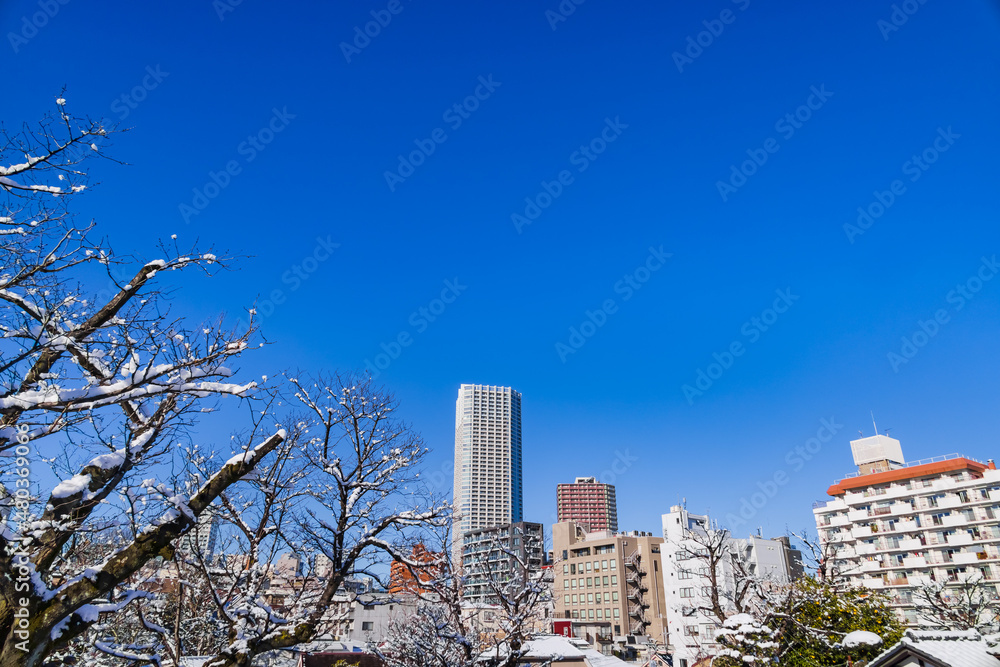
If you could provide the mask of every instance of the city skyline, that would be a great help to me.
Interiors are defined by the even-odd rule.
[[[1000,430],[994,333],[1000,321],[1000,281],[989,278],[1000,245],[995,200],[998,10],[996,3],[976,1],[951,5],[925,3],[899,30],[881,30],[892,4],[849,2],[825,6],[725,2],[722,7],[585,4],[553,27],[541,6],[410,6],[348,61],[342,50],[376,8],[295,4],[281,12],[244,2],[227,13],[111,3],[105,18],[71,2],[8,56],[22,65],[6,72],[14,90],[0,114],[7,128],[36,120],[62,95],[70,112],[108,118],[130,129],[107,148],[114,161],[94,162],[92,184],[74,207],[122,252],[156,260],[159,242],[202,245],[240,258],[214,279],[178,274],[173,312],[202,322],[223,311],[234,326],[254,305],[269,344],[240,363],[249,378],[277,377],[282,369],[370,369],[428,445],[427,485],[441,495],[452,492],[455,387],[470,380],[515,387],[524,395],[524,518],[552,525],[554,485],[584,475],[616,484],[620,528],[655,530],[660,515],[642,502],[651,487],[664,507],[681,502],[742,522],[733,530],[777,534],[812,526],[811,505],[835,479],[852,470],[849,440],[871,434],[870,410],[915,459],[956,452],[981,460],[996,456],[993,434]],[[697,58],[684,53],[724,7],[737,17]],[[0,17],[16,36],[38,3],[17,1],[0,6]],[[199,425],[199,440],[229,443],[231,423]],[[411,173],[399,164],[430,139],[435,150]],[[406,179],[390,191],[386,171]],[[518,230],[510,216],[536,217]],[[178,34],[191,36],[186,50],[175,48]],[[110,268],[131,277],[134,265]]]

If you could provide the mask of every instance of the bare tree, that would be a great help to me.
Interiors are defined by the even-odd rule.
[[[540,572],[523,554],[532,551],[530,541],[536,538],[525,536],[525,550],[513,548],[509,542],[497,537],[487,541],[485,549],[470,556],[467,563],[452,564],[445,554],[451,542],[446,535],[442,542],[442,556],[437,562],[422,564],[423,572],[432,567],[437,576],[421,584],[420,603],[415,612],[392,621],[385,644],[377,650],[389,667],[468,667],[485,663],[498,667],[515,667],[527,652],[527,643],[541,627],[545,604],[551,599],[551,588],[541,579]],[[467,603],[464,593],[472,576],[488,602],[486,606]],[[498,560],[510,564],[503,568],[492,567]]]
[[[694,609],[714,618],[720,624],[733,614],[740,614],[752,611],[753,604],[758,600],[762,579],[753,571],[744,551],[740,549],[728,530],[709,528],[705,530],[685,530],[684,537],[677,545],[676,558],[684,563],[683,567],[705,594],[695,598]]]
[[[93,225],[77,226],[67,204],[86,190],[85,160],[102,156],[109,130],[99,122],[71,117],[60,97],[54,114],[35,128],[0,135],[0,393],[0,551],[0,667],[39,667],[47,656],[89,640],[97,650],[134,662],[176,662],[187,647],[176,629],[185,614],[168,619],[162,592],[150,588],[150,573],[177,556],[179,541],[213,505],[221,508],[239,554],[224,567],[186,556],[184,563],[203,577],[226,638],[211,667],[248,665],[255,654],[308,641],[320,630],[335,592],[347,578],[366,569],[379,552],[405,558],[392,544],[409,528],[439,521],[448,508],[424,503],[407,491],[425,452],[417,436],[395,418],[392,398],[361,377],[310,386],[290,377],[298,415],[274,389],[231,380],[231,364],[250,348],[256,325],[241,334],[225,328],[221,319],[193,326],[172,317],[159,284],[170,272],[197,268],[209,275],[228,261],[212,253],[163,244],[161,260],[137,261],[117,256],[103,241],[93,238]],[[286,547],[296,551],[318,550],[332,560],[332,575],[280,615],[260,597],[275,553]],[[224,416],[241,420],[231,449],[197,443],[194,427],[224,398],[240,399],[250,418],[229,409]],[[96,268],[106,273],[112,287],[103,298],[86,287]],[[132,626],[128,641],[104,640],[119,618]],[[42,483],[45,462],[58,476],[52,485]],[[134,266],[126,279],[118,278],[130,263]]]
[[[1000,607],[995,586],[987,583],[983,574],[978,571],[967,575],[959,575],[952,581],[927,581],[917,587],[913,594],[913,600],[918,620],[923,625],[946,630],[976,630],[984,634],[994,634],[1000,631]]]

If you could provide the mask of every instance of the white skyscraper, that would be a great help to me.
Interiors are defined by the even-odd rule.
[[[522,521],[522,479],[521,394],[509,387],[464,384],[460,387],[456,408],[454,497],[457,516],[453,537],[460,539],[468,531],[514,523]]]
[[[215,556],[216,545],[220,528],[220,518],[216,505],[211,505],[204,510],[191,530],[179,540],[178,545],[182,551],[192,553],[199,553],[209,560],[213,560]]]

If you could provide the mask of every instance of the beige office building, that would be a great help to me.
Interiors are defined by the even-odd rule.
[[[666,611],[662,578],[661,546],[665,540],[644,532],[614,533],[610,531],[587,532],[577,523],[567,520],[553,525],[555,620],[557,631],[586,640],[603,653],[609,655],[616,649],[641,653],[650,642],[664,647],[666,643]]]

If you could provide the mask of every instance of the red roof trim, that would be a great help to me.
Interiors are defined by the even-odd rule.
[[[988,468],[988,465],[964,458],[957,458],[950,460],[932,463],[906,468],[842,479],[828,488],[828,495],[835,496],[843,495],[846,491],[855,489],[864,488],[881,484],[966,469],[981,472]]]

